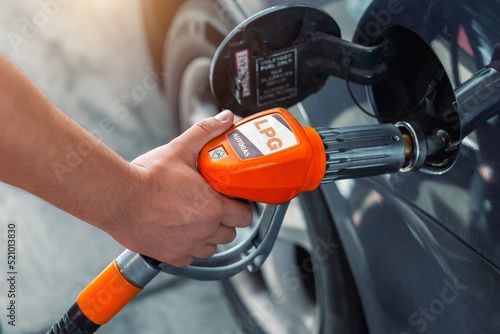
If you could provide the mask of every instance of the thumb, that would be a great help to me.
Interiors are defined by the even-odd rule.
[[[196,160],[196,158],[203,147],[212,139],[224,133],[228,129],[230,128],[234,120],[234,114],[229,110],[224,110],[215,116],[210,118],[204,119],[192,126],[177,138],[181,147],[186,151],[190,153],[188,157]]]

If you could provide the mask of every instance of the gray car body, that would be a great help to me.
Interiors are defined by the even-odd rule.
[[[338,230],[354,276],[368,325],[371,333],[500,333],[500,246],[496,245],[500,238],[500,200],[499,183],[500,153],[496,140],[500,125],[497,115],[477,124],[471,133],[464,134],[459,152],[454,165],[444,173],[430,173],[418,172],[406,175],[395,175],[340,181],[320,187]],[[414,32],[431,47],[441,62],[457,95],[461,87],[475,74],[491,62],[495,44],[500,40],[500,22],[495,16],[500,10],[500,3],[496,1],[416,1],[406,0],[362,1],[301,1],[300,2],[324,8],[340,26],[343,39],[353,40],[353,36],[371,38],[387,26],[402,26]],[[322,89],[302,102],[312,126],[338,127],[372,123],[377,122],[362,113],[348,96],[344,81],[330,78]],[[247,16],[272,6],[292,2],[267,0],[238,1],[220,0],[230,13],[236,7]],[[369,96],[370,91],[357,85],[354,89],[357,96]]]

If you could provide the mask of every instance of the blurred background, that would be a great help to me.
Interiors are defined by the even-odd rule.
[[[56,105],[124,158],[130,160],[151,149],[167,142],[175,136],[168,106],[154,76],[154,67],[148,56],[138,0],[30,1],[0,1],[0,51],[18,65]],[[81,290],[124,249],[110,236],[19,189],[0,183],[0,276],[0,319],[1,333],[45,333],[73,303]],[[150,285],[99,332],[106,333],[237,333],[238,329],[231,316],[227,303],[218,282],[196,282],[160,274]],[[7,325],[4,313],[7,304],[6,259],[5,250],[7,225],[13,221],[17,227],[17,264],[16,327]]]

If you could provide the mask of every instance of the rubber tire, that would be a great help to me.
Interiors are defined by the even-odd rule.
[[[317,269],[314,273],[316,296],[321,304],[320,312],[322,321],[319,327],[319,334],[331,333],[354,334],[367,333],[365,321],[354,281],[336,230],[323,197],[319,190],[301,195],[301,200],[309,226],[310,240],[317,240],[323,238],[332,238],[338,247],[326,261],[316,262]],[[165,45],[164,60],[166,91],[167,96],[177,116],[177,125],[181,131],[184,127],[180,121],[180,82],[189,64],[198,57],[212,57],[218,45],[236,24],[233,13],[224,12],[223,8],[214,0],[188,0],[181,7],[173,21],[169,31]],[[238,296],[238,287],[229,280],[222,282],[230,300],[237,323],[242,333],[278,334],[282,333],[266,333],[260,328],[255,327],[255,322],[251,321],[252,310],[247,309]]]
[[[185,129],[185,125],[181,124],[182,115],[180,115],[180,85],[183,74],[187,67],[194,59],[202,57],[208,57],[211,59],[217,48],[224,38],[237,24],[234,20],[233,16],[226,12],[222,6],[216,1],[210,0],[187,0],[180,8],[173,20],[167,35],[164,51],[164,70],[163,74],[165,85],[165,92],[176,117],[176,124],[180,132]]]

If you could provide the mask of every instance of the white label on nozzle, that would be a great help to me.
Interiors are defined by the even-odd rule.
[[[264,116],[241,125],[228,134],[228,138],[233,148],[241,159],[248,159],[270,154],[278,152],[296,145],[298,142],[292,130],[283,118],[278,113]]]

